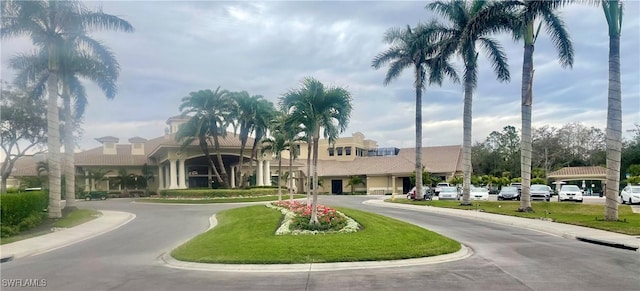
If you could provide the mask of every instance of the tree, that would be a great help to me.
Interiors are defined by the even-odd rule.
[[[423,184],[424,185],[431,185],[433,181],[432,180],[431,174],[425,170],[425,168],[423,165],[422,170],[421,181]],[[409,178],[410,179],[410,183],[415,186],[417,181],[416,180],[416,171],[412,172]],[[416,192],[419,193],[421,192]]]
[[[222,158],[220,149],[219,138],[227,135],[224,129],[229,123],[229,113],[232,109],[232,100],[228,97],[229,91],[218,88],[214,91],[208,89],[190,93],[189,96],[182,98],[182,103],[179,110],[181,111],[183,116],[193,114],[188,121],[180,127],[175,137],[177,141],[181,142],[183,148],[187,147],[196,139],[200,148],[203,153],[207,158],[214,174],[218,182],[222,184],[224,188],[229,188],[229,179]],[[212,139],[216,154],[220,171],[219,172],[211,156],[208,148]]]
[[[252,147],[250,160],[253,161],[257,160],[258,151],[258,147],[268,131],[269,126],[271,121],[274,117],[276,113],[276,110],[272,102],[264,99],[260,99],[257,103],[256,111],[255,128],[255,134],[254,141]],[[253,167],[254,163],[250,163],[249,173],[254,173]],[[265,181],[268,185],[272,185],[270,181]]]
[[[497,3],[478,0],[471,1],[453,0],[448,2],[437,1],[427,5],[427,9],[438,13],[450,22],[450,26],[435,25],[435,32],[440,35],[445,48],[461,57],[464,67],[463,81],[464,85],[463,143],[463,198],[462,205],[470,205],[471,153],[472,105],[473,91],[477,87],[478,57],[477,46],[481,47],[487,55],[499,81],[509,81],[510,77],[508,69],[506,54],[500,44],[490,37],[492,33],[509,30],[513,17],[507,9],[503,11],[491,8]]]
[[[115,182],[118,186],[119,185],[122,190],[123,197],[124,196],[129,196],[129,191],[128,193],[129,187],[133,184],[135,177],[135,175],[127,172],[125,169],[122,168],[118,170],[118,174],[115,178],[114,176]]]
[[[416,113],[415,122],[416,141],[415,146],[415,172],[421,171],[422,167],[422,93],[425,88],[424,83],[428,73],[428,84],[441,84],[445,75],[458,82],[457,74],[449,62],[450,51],[442,51],[433,40],[429,32],[432,28],[420,25],[413,29],[409,26],[404,29],[392,28],[385,33],[384,41],[392,47],[376,56],[372,62],[372,68],[378,69],[389,63],[389,67],[383,85],[387,85],[393,80],[399,77],[402,71],[407,68],[414,68],[414,86],[416,97],[415,109]],[[418,193],[422,193],[423,183],[418,175],[416,187]],[[415,199],[420,199],[416,195]]]
[[[282,152],[286,149],[287,145],[285,133],[282,129],[283,116],[272,121],[271,128],[271,137],[267,137],[262,140],[262,154],[268,151],[273,153],[278,161],[278,201],[282,200],[281,181],[282,176],[283,178],[282,167]]]
[[[355,194],[355,189],[354,189],[356,185],[364,185],[365,183],[365,179],[361,176],[353,175],[352,177],[351,175],[348,181],[347,186],[350,186],[352,195]]]
[[[264,98],[260,95],[249,96],[249,92],[244,91],[240,92],[233,92],[229,94],[233,101],[233,108],[229,118],[235,121],[234,124],[239,130],[239,135],[241,143],[240,152],[240,165],[238,175],[239,179],[238,180],[242,188],[246,187],[246,180],[244,176],[244,153],[249,135],[255,131],[258,115],[258,106],[260,106],[260,102]]]
[[[317,217],[318,173],[318,143],[321,131],[330,142],[336,139],[340,133],[346,129],[352,110],[351,95],[346,89],[339,87],[326,87],[319,81],[310,77],[306,77],[302,82],[302,88],[291,90],[281,97],[280,102],[283,108],[291,114],[291,118],[306,127],[308,131],[313,133],[312,137],[313,147],[313,177],[314,185],[313,190],[312,213],[309,224],[315,226],[319,224]]]
[[[607,21],[609,34],[609,76],[607,117],[606,140],[606,160],[607,168],[605,215],[605,220],[618,220],[618,199],[620,175],[620,169],[622,145],[622,125],[621,90],[620,67],[620,37],[621,33],[623,5],[622,1],[616,0],[603,0],[602,3],[603,10]]]
[[[145,191],[145,196],[149,196],[149,192],[148,185],[149,181],[155,181],[155,176],[151,167],[146,163],[142,167],[141,171],[141,175],[138,176],[138,179],[142,186],[144,187]]]
[[[107,175],[113,172],[112,170],[108,170],[100,168],[96,169],[91,169],[87,171],[88,173],[87,178],[91,179],[90,180],[90,191],[97,190],[99,190],[97,186],[98,183],[104,181],[108,180]]]
[[[126,22],[114,21],[117,17],[105,14],[101,11],[91,11],[85,8],[83,4],[77,1],[4,1],[2,8],[2,25],[0,30],[2,38],[12,37],[22,35],[29,35],[34,45],[47,52],[49,59],[48,63],[47,90],[48,102],[47,106],[48,134],[48,159],[50,167],[49,176],[50,191],[49,214],[51,218],[61,218],[60,199],[60,181],[61,183],[59,117],[57,104],[60,61],[65,49],[62,45],[66,39],[85,35],[88,29],[115,29],[132,30],[131,26],[125,27],[119,26]]]
[[[47,140],[46,129],[46,117],[45,104],[41,99],[31,98],[24,91],[15,89],[3,83],[2,89],[2,98],[0,101],[0,115],[2,118],[0,121],[0,147],[2,150],[4,158],[0,170],[1,185],[0,186],[0,193],[6,193],[7,189],[7,180],[10,175],[17,160],[22,157],[30,155],[33,150],[45,144]]]

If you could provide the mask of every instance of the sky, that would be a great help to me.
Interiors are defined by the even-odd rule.
[[[130,22],[136,32],[95,32],[90,35],[112,49],[121,66],[117,97],[109,101],[93,83],[85,82],[89,98],[78,151],[101,146],[95,139],[104,136],[116,136],[123,143],[135,136],[151,139],[164,134],[168,117],[179,115],[180,100],[193,91],[221,88],[233,91],[247,90],[251,95],[261,95],[275,103],[288,90],[298,88],[302,79],[307,76],[315,77],[326,85],[342,86],[352,94],[353,111],[347,129],[341,136],[362,132],[367,139],[375,140],[380,147],[415,147],[415,96],[411,68],[404,71],[400,77],[385,87],[383,83],[387,67],[375,71],[371,66],[372,59],[388,47],[381,38],[389,28],[411,26],[438,18],[424,8],[428,1],[286,1],[282,2],[156,1],[93,1],[84,3],[91,9],[102,8],[105,13],[116,15]],[[560,127],[573,121],[605,130],[606,125],[608,70],[608,31],[602,7],[573,5],[563,8],[560,13],[572,38],[575,53],[573,69],[563,69],[557,60],[557,54],[543,30],[536,43],[534,58],[535,73],[532,123],[534,127],[549,126]],[[508,124],[520,128],[520,94],[523,47],[506,34],[494,36],[506,50],[512,81],[505,83],[498,82],[484,54],[480,55],[478,85],[473,98],[473,140],[482,142],[492,131],[499,131]],[[462,145],[463,86],[446,81],[440,86],[428,86],[423,94],[423,146]],[[640,123],[640,2],[626,1],[621,42],[621,67],[623,114],[623,131],[634,129],[634,123]],[[11,81],[14,74],[7,66],[8,60],[17,53],[33,50],[30,39],[24,37],[1,40],[1,79]],[[453,59],[457,69],[462,68],[460,59]]]

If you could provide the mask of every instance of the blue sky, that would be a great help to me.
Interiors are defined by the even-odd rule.
[[[326,2],[300,1],[273,2],[163,1],[94,1],[85,3],[91,8],[102,7],[106,13],[117,15],[129,21],[136,29],[135,33],[99,32],[91,34],[112,49],[120,63],[119,95],[108,101],[95,85],[87,83],[90,100],[85,117],[79,150],[100,146],[94,138],[109,135],[119,137],[122,144],[135,135],[149,139],[163,135],[167,118],[177,115],[181,98],[196,90],[222,88],[234,91],[245,90],[252,94],[259,94],[274,102],[289,89],[298,87],[303,76],[313,76],[326,84],[346,87],[352,93],[354,110],[345,137],[359,131],[382,146],[409,147],[415,146],[415,96],[411,71],[404,72],[400,78],[387,86],[382,86],[386,70],[372,70],[372,58],[386,48],[381,38],[389,27],[402,27],[432,20],[433,16],[424,9],[425,1]],[[604,129],[606,124],[608,62],[608,33],[601,6],[574,6],[560,10],[574,44],[575,56],[573,69],[561,69],[549,39],[543,34],[538,38],[534,56],[535,69],[533,115],[533,127],[546,125],[559,127],[572,121]],[[483,141],[491,131],[510,125],[520,128],[520,95],[522,44],[513,42],[509,35],[497,35],[508,55],[512,80],[508,83],[498,83],[486,59],[481,56],[478,85],[473,102],[473,141]],[[463,86],[446,82],[440,87],[427,87],[423,98],[423,146],[462,144]],[[621,58],[623,113],[623,130],[633,129],[633,123],[640,123],[640,3],[628,0],[625,9],[621,46]],[[11,81],[13,74],[5,65],[12,55],[32,49],[28,38],[2,40],[2,79]]]

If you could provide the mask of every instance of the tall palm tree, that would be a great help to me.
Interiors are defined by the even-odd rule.
[[[240,150],[240,169],[238,175],[239,179],[238,180],[242,188],[246,187],[246,180],[244,173],[244,153],[249,136],[255,130],[258,117],[258,106],[260,106],[260,100],[263,100],[263,96],[259,95],[250,96],[248,92],[243,91],[241,92],[232,92],[230,95],[234,102],[232,113],[230,114],[235,126],[239,128],[239,135],[241,143]]]
[[[220,149],[219,136],[226,136],[226,127],[229,121],[228,115],[232,109],[232,100],[228,97],[229,91],[218,88],[214,91],[208,89],[190,93],[189,96],[182,98],[182,103],[180,106],[180,110],[184,116],[193,114],[187,123],[180,127],[175,137],[177,141],[182,142],[183,147],[190,145],[194,140],[198,140],[199,147],[208,159],[213,172],[218,182],[222,184],[224,188],[229,188],[229,179],[222,158]],[[210,140],[213,140],[213,144],[217,156],[219,172],[209,153],[209,148]]]
[[[276,110],[272,102],[265,99],[260,99],[257,103],[256,111],[255,128],[255,132],[254,141],[252,147],[250,161],[253,161],[257,160],[258,151],[261,141],[266,135],[270,126],[270,122],[274,117],[276,113]],[[253,167],[254,163],[252,162],[249,165],[249,173],[254,173]],[[265,181],[266,184],[271,185],[269,181]]]
[[[533,59],[534,47],[543,23],[550,38],[558,53],[559,61],[562,67],[572,67],[574,54],[572,44],[564,23],[560,17],[557,9],[569,2],[565,0],[538,1],[534,0],[519,0],[517,1],[503,1],[491,8],[503,11],[514,9],[513,31],[514,39],[524,41],[524,50],[522,74],[521,99],[522,130],[521,147],[521,174],[522,180],[521,203],[518,211],[525,212],[532,212],[530,193],[531,177],[532,142],[531,117],[533,98]],[[535,21],[540,21],[536,30]]]
[[[620,62],[620,39],[622,23],[623,5],[622,1],[616,0],[603,0],[602,3],[603,10],[607,21],[609,34],[609,73],[608,96],[607,121],[606,134],[607,146],[606,158],[607,170],[605,214],[605,220],[618,220],[618,198],[622,142],[622,124]]]
[[[312,214],[310,220],[310,225],[316,225],[319,223],[317,217],[318,173],[318,144],[321,130],[324,134],[324,137],[332,141],[336,139],[340,133],[346,129],[352,110],[351,95],[346,89],[339,87],[326,87],[319,81],[310,77],[306,77],[302,82],[302,88],[291,90],[280,98],[281,107],[291,114],[291,118],[301,124],[308,126],[308,130],[313,133],[312,137],[313,143],[313,191]]]
[[[457,82],[458,80],[457,74],[448,61],[451,52],[441,51],[437,44],[428,32],[429,28],[419,24],[417,27],[412,29],[409,25],[404,29],[393,28],[388,30],[385,34],[384,41],[392,46],[387,50],[377,55],[372,62],[372,67],[379,70],[384,64],[390,64],[383,84],[387,85],[393,80],[399,77],[402,71],[407,68],[414,68],[414,85],[416,97],[416,105],[415,130],[416,134],[415,159],[415,165],[417,173],[422,167],[422,93],[425,88],[424,84],[428,75],[428,80],[429,84],[436,84],[440,85],[445,75]],[[421,177],[417,177],[416,184],[418,193],[421,193],[423,185]]]
[[[80,82],[80,78],[91,80],[97,83],[108,99],[113,99],[117,92],[116,82],[119,74],[119,65],[112,52],[101,43],[86,36],[75,36],[71,38],[65,38],[62,52],[59,58],[59,81],[62,92],[63,105],[62,109],[64,121],[62,128],[65,151],[64,175],[66,179],[65,187],[66,199],[66,207],[75,207],[75,174],[74,151],[75,140],[73,134],[83,116],[87,101],[87,97],[84,85]],[[33,92],[42,96],[48,77],[48,53],[45,49],[33,54],[20,54],[10,60],[10,67],[18,71],[15,81],[18,85],[26,88],[33,84]],[[74,105],[72,109],[72,98]]]
[[[262,145],[261,150],[262,153],[269,152],[273,153],[278,161],[278,201],[282,200],[282,185],[281,183],[283,175],[282,170],[282,152],[286,150],[287,146],[286,136],[284,131],[282,130],[283,124],[279,122],[282,118],[273,120],[270,127],[271,133],[271,137],[266,137],[261,140]]]
[[[506,55],[501,45],[489,36],[495,32],[506,31],[511,27],[512,15],[507,11],[498,11],[490,8],[496,2],[478,0],[471,1],[453,0],[447,2],[436,1],[427,5],[428,9],[441,15],[451,24],[447,26],[439,25],[432,25],[433,32],[440,37],[443,46],[455,52],[462,60],[464,67],[463,79],[464,87],[463,144],[463,198],[462,205],[471,205],[470,199],[471,161],[472,106],[473,92],[477,86],[478,56],[477,46],[480,46],[487,55],[499,81],[508,81],[510,77]]]
[[[355,194],[355,186],[358,185],[362,184],[363,186],[365,183],[365,179],[361,176],[354,175],[349,178],[347,185],[351,187],[351,193],[352,195]]]
[[[84,35],[87,29],[116,29],[131,31],[132,27],[124,21],[114,21],[117,17],[105,14],[101,11],[91,11],[85,8],[83,4],[78,1],[17,1],[10,0],[2,2],[2,20],[0,30],[1,37],[5,38],[23,35],[28,35],[34,44],[42,50],[46,50],[49,56],[48,69],[49,73],[47,81],[48,101],[47,109],[48,127],[48,158],[50,166],[49,175],[49,217],[58,218],[62,215],[60,205],[60,182],[61,178],[59,117],[57,104],[58,94],[58,76],[64,39],[73,36]]]

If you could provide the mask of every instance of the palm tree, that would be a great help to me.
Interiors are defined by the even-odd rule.
[[[153,171],[151,167],[146,163],[142,167],[141,171],[141,175],[138,176],[138,178],[144,186],[145,190],[145,196],[149,196],[149,191],[148,187],[149,181],[155,181],[155,176]]]
[[[276,113],[276,110],[272,102],[264,99],[260,99],[257,103],[256,110],[256,118],[254,121],[255,130],[255,134],[254,141],[252,147],[250,160],[253,161],[257,160],[258,151],[258,147],[265,136],[268,130],[271,121],[274,117]],[[249,173],[254,173],[253,167],[254,163],[252,161],[249,165]],[[269,180],[268,185],[271,185]]]
[[[531,117],[533,96],[533,55],[535,42],[540,34],[540,30],[543,23],[558,53],[559,61],[562,67],[572,67],[574,54],[572,44],[564,23],[556,10],[568,1],[559,0],[545,1],[525,0],[501,2],[492,8],[504,11],[515,8],[513,34],[515,39],[524,41],[524,52],[522,73],[521,102],[522,127],[521,150],[521,174],[522,180],[521,203],[518,211],[525,212],[533,212],[530,198],[532,146]],[[541,21],[536,29],[533,28],[537,19]]]
[[[268,151],[273,153],[278,161],[278,201],[282,201],[282,185],[281,183],[283,175],[282,170],[282,152],[286,149],[287,145],[285,132],[281,129],[283,125],[278,122],[278,118],[271,123],[271,137],[267,137],[262,139],[261,143],[262,143],[261,151],[264,153]]]
[[[111,173],[113,171],[100,168],[97,169],[89,170],[87,171],[89,176],[87,176],[90,180],[90,191],[97,190],[98,190],[96,184],[103,181],[108,180],[107,175]]]
[[[47,113],[48,125],[48,159],[50,168],[49,173],[49,218],[60,218],[62,214],[60,206],[60,184],[61,180],[59,116],[57,103],[58,95],[58,76],[62,49],[61,45],[65,39],[71,36],[84,35],[87,29],[98,29],[102,28],[113,29],[132,30],[131,26],[125,27],[120,26],[126,22],[112,21],[119,18],[99,11],[93,12],[87,9],[78,1],[17,1],[10,0],[2,2],[2,20],[0,30],[1,37],[5,38],[23,35],[28,35],[34,44],[42,50],[46,50],[49,56],[47,85],[48,97]]]
[[[364,185],[365,183],[365,181],[362,176],[351,176],[349,180],[348,181],[347,186],[350,186],[351,188],[351,194],[353,195],[355,192],[354,187],[361,184]]]
[[[602,5],[609,29],[609,74],[608,97],[607,124],[606,132],[607,146],[606,158],[607,170],[605,214],[605,220],[618,220],[618,195],[619,187],[622,140],[621,80],[620,77],[620,39],[622,22],[623,2],[618,0],[603,0]]]
[[[239,128],[239,135],[241,143],[240,152],[240,165],[238,174],[240,185],[243,188],[247,186],[245,176],[243,171],[244,169],[244,150],[245,150],[249,135],[253,133],[256,127],[258,110],[258,107],[263,97],[259,95],[250,96],[248,92],[244,91],[240,92],[232,92],[230,95],[234,102],[233,111],[232,109],[231,118],[235,121],[234,125]]]
[[[190,93],[189,96],[182,98],[182,103],[179,108],[183,115],[193,114],[187,123],[181,126],[175,137],[177,141],[182,142],[182,148],[190,145],[193,141],[197,139],[201,150],[209,160],[212,170],[218,181],[225,188],[229,188],[229,179],[222,158],[219,141],[219,136],[226,137],[226,131],[225,129],[229,122],[229,114],[232,109],[232,100],[228,97],[229,91],[218,88],[214,91],[208,89]],[[217,155],[219,171],[217,169],[209,153],[208,148],[211,138]]]
[[[464,67],[463,79],[464,87],[463,144],[463,198],[462,205],[471,205],[470,198],[471,163],[472,104],[473,92],[477,85],[478,61],[478,52],[476,46],[479,45],[487,55],[499,81],[507,81],[511,78],[508,69],[506,54],[500,44],[489,36],[493,33],[508,30],[511,26],[512,15],[507,11],[500,11],[489,8],[497,3],[479,0],[470,1],[454,0],[447,2],[437,1],[426,5],[428,9],[441,15],[450,22],[450,26],[433,25],[431,29],[439,38],[446,50],[454,51],[462,59]]]
[[[291,114],[291,118],[301,124],[307,127],[309,132],[313,133],[312,137],[313,147],[313,179],[314,183],[313,192],[312,213],[309,224],[314,226],[318,224],[317,213],[318,177],[318,144],[321,130],[330,142],[336,139],[340,133],[346,129],[352,111],[351,95],[346,89],[339,87],[326,87],[319,81],[310,77],[306,77],[302,82],[302,87],[288,92],[280,98],[281,107]]]
[[[457,74],[448,61],[451,52],[440,52],[437,45],[428,33],[429,28],[420,25],[413,29],[409,26],[405,29],[401,29],[393,28],[387,31],[384,37],[384,41],[392,46],[387,50],[377,55],[372,62],[372,67],[378,69],[389,62],[389,67],[383,84],[387,85],[393,80],[399,77],[402,71],[407,68],[413,68],[415,76],[414,86],[416,97],[416,111],[415,126],[416,130],[415,163],[416,171],[420,171],[422,167],[422,93],[424,89],[424,83],[428,72],[429,76],[428,83],[440,85],[445,75],[457,82],[458,80]],[[417,177],[417,190],[420,194],[423,186],[422,184],[421,177]]]

